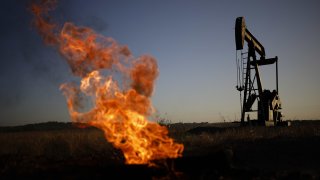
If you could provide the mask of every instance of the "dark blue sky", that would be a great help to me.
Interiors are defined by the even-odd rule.
[[[235,46],[234,37],[234,23],[237,16],[244,16],[248,27],[264,46],[266,50],[267,57],[279,56],[280,94],[283,104],[283,111],[287,119],[320,119],[320,85],[319,81],[320,53],[320,1],[242,1],[180,0],[122,0],[88,1],[71,0],[58,2],[58,7],[54,13],[54,17],[61,23],[71,21],[80,26],[89,26],[101,34],[112,37],[121,44],[128,45],[135,56],[149,54],[155,57],[158,61],[160,72],[153,98],[153,104],[161,116],[169,119],[173,122],[214,122],[226,120],[231,121],[239,119],[240,109],[239,95],[235,88],[236,82]],[[0,81],[0,126],[52,121],[69,121],[69,117],[65,99],[59,89],[60,84],[74,79],[66,63],[54,49],[44,45],[41,39],[31,25],[32,15],[26,10],[28,1],[16,1],[4,1],[0,7],[1,33],[0,50],[1,54]],[[274,67],[262,69],[262,77],[264,88],[271,89],[275,88],[274,73]]]

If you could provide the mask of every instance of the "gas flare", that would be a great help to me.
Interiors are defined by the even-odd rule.
[[[64,24],[62,28],[59,28],[58,24],[53,22],[49,15],[50,11],[55,9],[56,5],[55,1],[46,0],[38,4],[32,4],[30,9],[34,16],[33,24],[46,44],[54,46],[66,60],[70,67],[73,74],[81,78],[80,86],[70,83],[61,84],[60,88],[63,92],[66,98],[69,111],[71,117],[74,122],[79,122],[102,129],[107,140],[112,143],[115,147],[122,150],[127,164],[147,164],[152,165],[154,160],[169,158],[176,158],[182,156],[184,146],[175,142],[169,137],[167,128],[147,119],[154,112],[150,98],[153,92],[155,81],[159,73],[157,63],[154,57],[146,55],[136,58],[133,57],[128,47],[120,45],[113,39],[96,33],[93,29],[86,27],[80,27],[68,22]],[[80,111],[81,107],[88,105],[83,102],[83,98],[89,98],[92,105],[88,111]]]

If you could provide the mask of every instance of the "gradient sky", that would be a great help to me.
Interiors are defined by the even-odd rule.
[[[58,2],[58,7],[54,13],[54,17],[60,22],[71,21],[80,26],[89,26],[101,34],[112,37],[121,44],[128,45],[135,56],[150,54],[157,59],[160,72],[153,98],[153,103],[161,117],[167,118],[173,122],[215,122],[240,120],[240,109],[239,92],[235,89],[236,81],[236,75],[234,27],[235,19],[239,16],[244,16],[248,28],[265,47],[267,57],[279,56],[279,92],[283,105],[283,112],[286,119],[320,119],[320,80],[320,1],[295,1],[291,0],[283,1],[238,1],[188,0],[114,0],[89,1],[72,0]],[[0,50],[1,54],[0,79],[0,126],[15,125],[51,121],[70,121],[65,99],[59,89],[61,83],[68,82],[73,79],[68,65],[53,48],[44,45],[40,37],[31,26],[32,15],[26,10],[29,1],[8,1],[2,3],[0,8],[1,32]],[[262,67],[262,82],[265,89],[275,89],[275,66],[268,68]]]

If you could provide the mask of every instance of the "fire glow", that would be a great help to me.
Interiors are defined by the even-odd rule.
[[[82,123],[102,129],[107,140],[117,148],[122,150],[127,164],[147,164],[152,165],[154,160],[170,158],[176,158],[182,156],[184,146],[175,142],[169,137],[167,128],[147,119],[154,112],[150,98],[153,92],[155,81],[159,73],[157,63],[153,57],[146,55],[136,58],[133,57],[128,47],[119,45],[116,41],[111,38],[95,33],[95,31],[87,27],[79,27],[67,21],[60,29],[57,23],[53,23],[48,13],[55,8],[56,2],[47,0],[40,3],[31,5],[30,10],[34,15],[33,24],[46,44],[54,46],[67,61],[74,75],[81,78],[80,86],[70,83],[62,84],[60,88],[65,96],[69,110],[70,115],[73,121]],[[90,98],[92,106],[90,110],[83,112],[78,109],[87,105],[81,100],[84,98]],[[113,75],[119,73],[120,77]]]

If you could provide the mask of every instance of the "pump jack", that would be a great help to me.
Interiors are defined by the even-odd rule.
[[[260,125],[271,126],[280,125],[284,123],[282,123],[281,102],[278,93],[278,57],[270,58],[265,58],[265,50],[261,43],[254,37],[246,27],[244,17],[237,17],[235,25],[235,34],[236,50],[242,50],[244,46],[244,42],[246,41],[248,46],[247,59],[243,61],[239,62],[237,58],[237,64],[243,63],[238,68],[239,75],[241,71],[241,75],[238,77],[242,76],[240,85],[235,86],[239,92],[240,90],[240,100],[243,93],[243,99],[241,111],[241,123],[242,125],[246,124],[244,119],[247,113],[247,123],[249,124],[255,122]],[[276,62],[276,90],[271,91],[266,89],[263,89],[262,84],[260,77],[259,68],[261,66],[274,64]],[[257,111],[257,120],[251,121],[248,113],[253,111]],[[253,105],[257,100],[257,110],[252,110]],[[260,58],[261,59],[257,60],[256,53],[260,54]],[[243,58],[242,55],[246,53],[241,53],[241,59]]]

